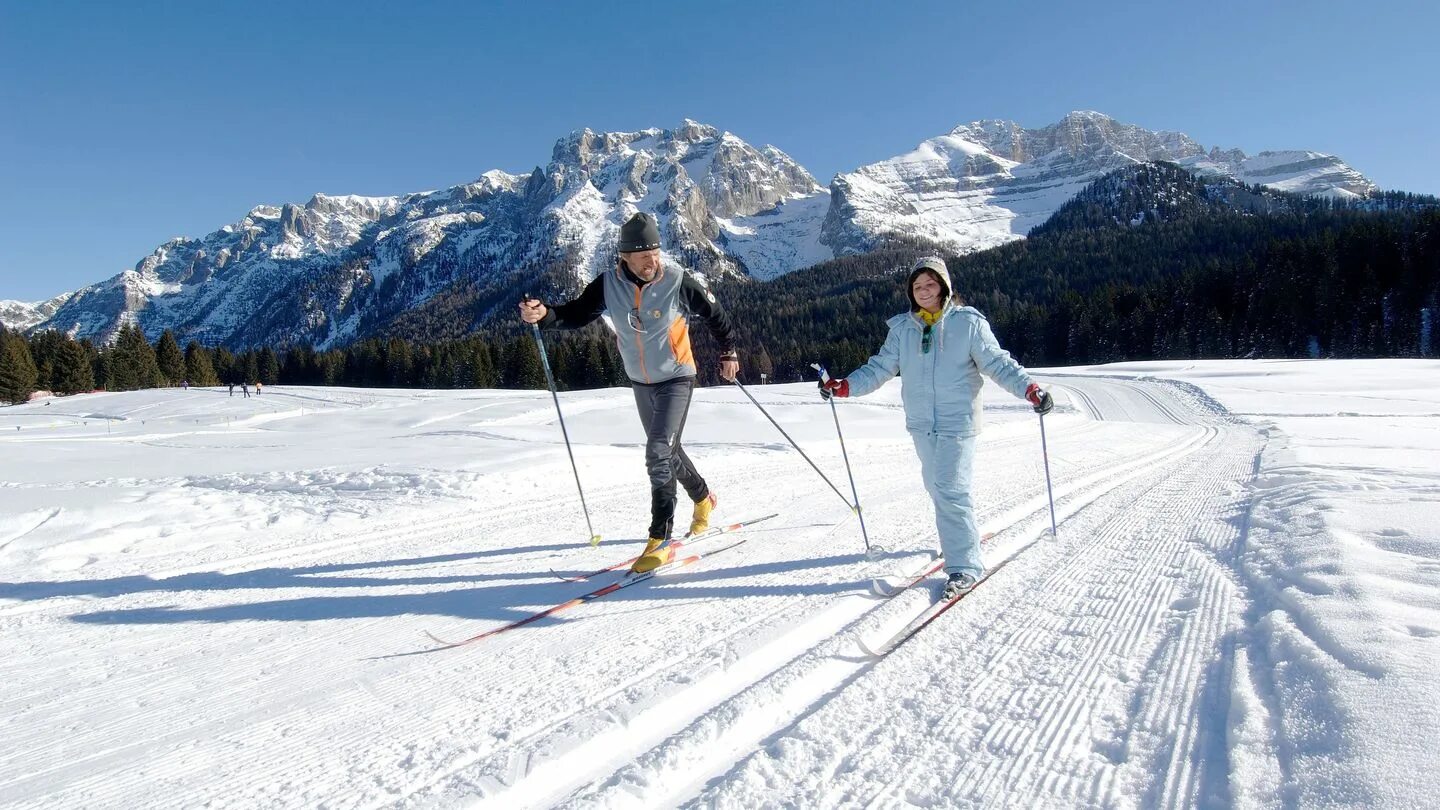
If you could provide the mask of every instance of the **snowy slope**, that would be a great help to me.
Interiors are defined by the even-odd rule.
[[[992,578],[927,631],[879,662],[861,657],[853,635],[881,637],[924,604],[924,589],[881,602],[869,590],[870,576],[912,569],[934,540],[894,386],[839,407],[878,562],[867,562],[850,513],[738,390],[698,391],[686,446],[721,498],[720,520],[781,512],[738,545],[688,569],[467,648],[432,653],[423,632],[462,637],[526,615],[595,587],[556,579],[635,553],[649,505],[631,396],[619,389],[561,395],[601,547],[590,548],[547,392],[279,389],[246,399],[213,389],[96,394],[0,409],[0,701],[0,807],[379,806],[1018,806],[1423,805],[1440,789],[1436,755],[1419,747],[1436,733],[1434,651],[1440,628],[1433,459],[1440,446],[1440,364],[1420,361],[1278,363],[1233,361],[1055,370],[1061,408],[1047,420],[1061,536],[1050,541],[1035,418],[1021,402],[989,390],[975,488]],[[750,388],[842,488],[844,472],[829,410],[804,384]]]

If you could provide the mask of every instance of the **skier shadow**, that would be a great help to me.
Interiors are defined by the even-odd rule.
[[[399,569],[442,565],[516,553],[514,549],[496,549],[401,559],[329,564],[289,568],[271,567],[230,573],[214,571],[196,572],[161,578],[140,575],[95,579],[8,582],[0,580],[0,601],[26,602],[69,597],[115,598],[142,593],[199,592],[293,588],[344,588],[390,586],[432,586],[484,580],[511,580],[523,578],[550,579],[549,573],[474,573],[399,577],[389,576],[341,576],[345,573],[375,569]],[[573,544],[525,547],[524,552],[557,552],[573,548]],[[608,540],[601,545],[618,545],[629,541]]]
[[[462,560],[482,554],[457,554],[423,558],[289,569],[264,569],[236,574],[191,574],[160,580],[138,577],[75,583],[0,583],[0,598],[44,598],[41,594],[118,596],[146,592],[345,588],[408,587],[416,590],[400,593],[349,595],[315,595],[199,607],[162,606],[95,611],[71,615],[71,622],[104,625],[307,621],[430,615],[497,626],[524,619],[545,608],[590,592],[613,580],[599,578],[589,582],[566,582],[547,572],[508,572],[402,577],[334,576],[336,570],[425,565]],[[606,596],[607,605],[627,604],[637,609],[658,609],[668,602],[732,596],[814,596],[867,592],[869,577],[825,581],[814,578],[784,583],[743,584],[756,576],[783,574],[841,566],[850,568],[866,558],[857,553],[675,573]],[[585,611],[542,619],[521,629],[534,629],[606,614]],[[422,588],[479,581],[497,583],[427,592]]]

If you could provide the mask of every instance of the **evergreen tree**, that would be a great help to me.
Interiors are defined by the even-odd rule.
[[[215,349],[213,360],[213,365],[217,376],[222,384],[229,385],[239,384],[244,371],[238,364],[237,359],[231,351],[222,346]]]
[[[258,353],[253,350],[248,350],[238,360],[243,370],[242,375],[242,382],[253,385],[255,382],[260,381],[260,375],[258,357]]]
[[[29,348],[37,370],[36,388],[43,390],[56,390],[56,365],[60,353],[65,342],[72,339],[57,330],[48,330],[31,336],[29,340]]]
[[[164,329],[154,349],[157,363],[162,375],[167,381],[167,385],[176,386],[187,378],[185,359],[170,329]]]
[[[337,350],[332,350],[316,356],[317,372],[320,384],[331,386],[342,385],[345,379],[347,362],[345,353]]]
[[[604,388],[610,385],[608,364],[603,343],[598,340],[592,339],[586,341],[582,364],[577,377],[578,387],[587,389]]]
[[[497,388],[499,384],[497,378],[495,361],[491,349],[491,345],[479,339],[472,339],[469,343],[469,349],[468,354],[470,366],[469,380],[465,387],[488,389]]]
[[[61,345],[55,361],[52,389],[58,394],[65,395],[88,392],[95,388],[95,381],[91,362],[83,345],[67,337]]]
[[[385,349],[385,384],[394,387],[408,387],[413,385],[414,364],[410,344],[400,338],[392,338],[387,341]]]
[[[28,397],[36,388],[37,370],[27,341],[18,334],[7,331],[0,333],[0,400],[14,404],[18,404],[28,401]]]
[[[291,348],[285,352],[282,363],[280,378],[281,382],[294,385],[313,385],[322,383],[319,371],[316,352],[313,347],[307,344],[302,344]]]
[[[767,381],[774,379],[774,363],[763,341],[758,346],[758,351],[748,364],[752,373]],[[855,366],[845,365],[848,369]]]
[[[119,329],[115,345],[106,352],[108,362],[106,370],[106,389],[112,391],[136,390],[164,385],[166,381],[158,365],[153,347],[149,344],[139,326],[134,324],[126,324]]]
[[[535,344],[530,336],[513,338],[505,353],[507,362],[501,382],[503,387],[517,389],[544,389],[548,387]]]
[[[184,356],[186,373],[186,377],[193,386],[217,386],[221,384],[219,376],[216,371],[212,362],[209,351],[195,341],[191,341],[186,347]]]
[[[273,385],[279,382],[280,374],[280,366],[279,359],[275,351],[268,346],[262,348],[258,354],[257,365],[257,375],[256,379],[266,385]]]

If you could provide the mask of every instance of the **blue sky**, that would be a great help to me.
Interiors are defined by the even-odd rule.
[[[91,2],[0,0],[0,299],[40,300],[115,275],[173,236],[201,236],[236,220],[257,203],[305,202],[313,193],[388,195],[457,185],[496,167],[517,173],[547,163],[553,141],[574,129],[621,130],[675,126],[686,116],[733,132],[753,144],[776,144],[826,183],[836,173],[901,153],[964,122],[992,117],[1043,127],[1073,109],[1091,109],[1152,129],[1181,130],[1205,145],[1260,150],[1302,147],[1337,154],[1384,187],[1440,194],[1440,67],[1432,55],[1440,14],[1430,2],[978,3],[949,0],[622,3],[473,0],[466,2]]]

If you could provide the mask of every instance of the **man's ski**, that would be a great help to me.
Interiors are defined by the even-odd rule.
[[[705,531],[693,536],[689,535],[672,542],[672,546],[678,551],[680,547],[693,544],[723,534],[735,531],[779,515],[776,513],[756,519],[734,523],[728,525],[711,527]],[[552,569],[552,573],[563,581],[568,582],[582,582],[633,564],[638,559],[638,555],[584,574],[568,576],[562,575]]]
[[[1005,566],[1014,557],[1006,559],[986,573],[970,590],[961,593],[950,599],[943,599],[934,603],[881,644],[873,648],[857,633],[856,642],[866,654],[874,659],[883,657],[908,640],[957,604]]]
[[[528,625],[574,607],[596,600],[620,590],[653,578],[660,574],[689,566],[703,558],[735,547],[745,542],[747,538],[740,536],[734,542],[703,552],[697,552],[681,558],[674,558],[669,562],[650,571],[637,574],[628,573],[606,586],[561,603],[522,619],[462,640],[454,641],[442,639],[428,632],[425,634],[440,646],[436,650],[465,646],[502,633]],[[727,532],[777,517],[778,513],[724,527]]]

